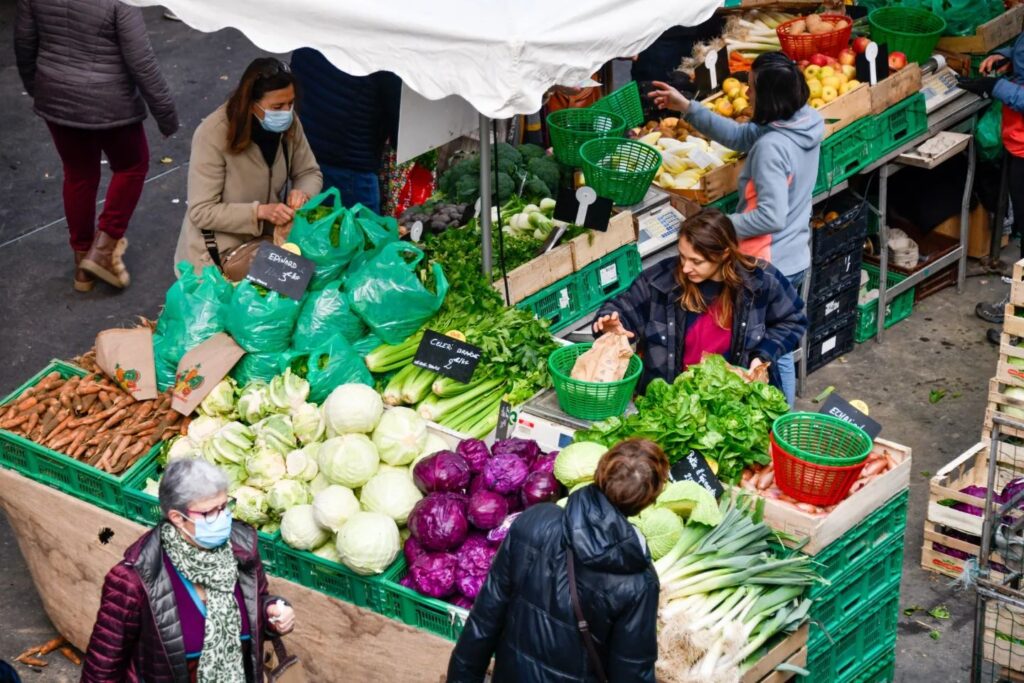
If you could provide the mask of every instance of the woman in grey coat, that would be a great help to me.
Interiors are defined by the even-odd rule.
[[[114,0],[18,0],[15,19],[15,49],[17,66],[25,88],[34,101],[34,111],[46,121],[64,167],[63,199],[76,266],[74,289],[89,292],[96,276],[117,288],[127,287],[130,279],[121,258],[127,245],[123,237],[142,191],[149,164],[149,149],[143,126],[147,104],[165,137],[177,131],[179,123],[170,90],[159,69],[140,9]],[[103,154],[107,158],[113,173],[96,231],[96,202]]]

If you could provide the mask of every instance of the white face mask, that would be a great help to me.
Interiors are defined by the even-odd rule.
[[[260,108],[264,113],[264,117],[261,121],[261,125],[265,130],[275,133],[282,133],[288,130],[293,123],[294,113],[293,109],[283,110],[279,111],[273,110],[267,110],[257,104],[256,106]]]

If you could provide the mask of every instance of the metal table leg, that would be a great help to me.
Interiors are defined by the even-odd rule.
[[[796,396],[803,398],[804,390],[807,374],[808,348],[808,335],[806,329],[800,341],[799,357],[797,364],[797,379]],[[813,274],[813,261],[806,271],[804,280],[801,287],[801,297],[805,303],[805,311],[808,304]]]
[[[891,166],[884,163],[879,169],[879,203],[878,207],[879,217],[879,276],[877,318],[877,329],[876,342],[882,343],[887,309],[888,246],[889,232],[887,221],[887,204],[888,182]]]
[[[961,252],[958,266],[957,293],[961,295],[965,283],[967,263],[967,247],[969,236],[970,204],[973,193],[973,185],[976,168],[976,160],[974,151],[973,122],[972,120],[971,135],[966,151],[968,158],[968,166],[962,204],[960,234],[960,244]]]

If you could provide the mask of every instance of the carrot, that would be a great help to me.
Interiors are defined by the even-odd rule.
[[[37,397],[32,396],[18,403],[16,407],[16,411],[22,412],[34,407],[39,403]]]
[[[817,514],[822,511],[821,508],[812,504],[801,502],[797,504],[798,509],[811,514]]]
[[[885,456],[887,465],[887,469],[891,470],[897,468],[899,464],[893,456],[886,451]]]
[[[115,462],[130,442],[130,437],[124,436],[119,442],[115,441],[117,445],[107,452],[95,465],[98,468],[109,472],[111,469],[109,464]]]
[[[779,499],[791,504],[795,505],[799,503],[797,500],[785,494],[780,494]]]
[[[18,427],[27,422],[32,415],[31,413],[24,413],[4,423],[0,424],[0,428],[11,430]]]
[[[885,470],[886,464],[885,460],[884,459],[878,460],[864,467],[862,471],[862,476],[867,477],[877,474]]]
[[[770,468],[765,468],[764,472],[759,477],[756,483],[756,489],[763,490],[769,487],[774,481],[774,471]]]
[[[101,430],[107,430],[122,421],[128,416],[129,412],[127,408],[122,408],[111,415],[99,428]]]
[[[40,646],[33,646],[14,657],[12,661],[21,661],[25,657],[39,654]]]
[[[39,656],[44,656],[58,649],[66,644],[66,640],[63,636],[59,636],[52,639],[40,647],[38,652]]]
[[[79,447],[83,445],[90,433],[88,430],[78,430],[74,438],[67,447],[65,453],[71,457],[75,457],[75,453]]]
[[[73,664],[76,666],[81,666],[81,659],[70,646],[66,645],[60,648],[60,653]]]
[[[35,667],[40,668],[46,667],[48,663],[44,660],[34,657],[29,656],[25,656],[18,660],[22,663],[26,665]]]

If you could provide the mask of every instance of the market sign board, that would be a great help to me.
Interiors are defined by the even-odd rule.
[[[482,350],[478,347],[428,329],[424,333],[413,361],[413,365],[435,372],[443,376],[465,383],[469,383],[482,356]]]
[[[254,283],[297,301],[302,299],[315,270],[315,264],[310,260],[265,241],[259,248],[251,264],[247,279]]]
[[[864,430],[872,440],[877,439],[883,427],[879,423],[855,408],[848,402],[836,393],[831,393],[818,413],[830,415],[857,426]]]
[[[692,449],[689,454],[672,465],[669,475],[670,481],[692,481],[698,483],[718,498],[723,494],[724,488],[703,456]]]

